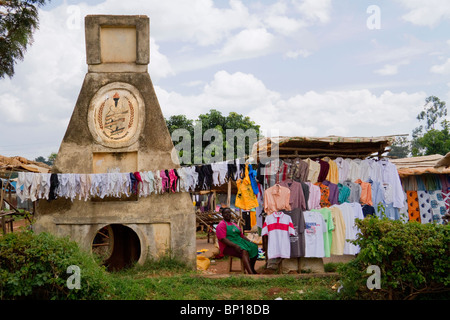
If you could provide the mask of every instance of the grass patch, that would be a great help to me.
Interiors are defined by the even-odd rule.
[[[171,265],[171,270],[165,270],[166,262],[160,266],[154,262],[123,271],[111,274],[112,285],[115,289],[111,299],[130,300],[272,300],[279,297],[285,300],[335,300],[340,298],[332,286],[336,283],[336,278],[315,278],[303,279],[288,275],[282,277],[268,278],[255,278],[243,275],[235,275],[223,278],[207,278],[202,276],[196,271],[190,271],[176,262]],[[156,268],[151,271],[152,266]]]

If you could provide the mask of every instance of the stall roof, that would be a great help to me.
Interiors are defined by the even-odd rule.
[[[445,156],[438,161],[434,167],[438,169],[441,168],[446,168],[450,167],[450,152],[448,152]]]
[[[51,167],[43,163],[30,160],[23,157],[18,156],[12,157],[8,157],[0,155],[0,171],[15,171],[38,172],[47,173],[51,171]]]
[[[274,152],[278,152],[279,158],[290,157],[311,158],[324,157],[326,156],[334,158],[340,157],[347,158],[365,158],[374,155],[381,156],[388,151],[397,136],[405,136],[403,135],[392,135],[388,136],[368,137],[348,137],[336,136],[314,137],[307,136],[289,137],[284,136],[264,138],[257,142],[253,145],[252,154],[253,159],[257,159],[270,156]]]
[[[446,167],[444,163],[447,163],[447,167],[449,165],[450,153],[448,153],[445,157],[439,154],[406,158],[395,159],[389,160],[396,165],[398,172],[400,177],[405,177],[413,175],[432,174],[450,174],[450,168]],[[444,164],[439,166],[438,163]]]

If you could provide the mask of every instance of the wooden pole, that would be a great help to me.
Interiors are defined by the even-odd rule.
[[[227,206],[229,209],[231,202],[231,179],[229,179],[228,182],[227,198]]]

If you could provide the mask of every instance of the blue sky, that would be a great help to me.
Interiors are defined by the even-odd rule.
[[[226,115],[232,111],[247,115],[261,126],[266,135],[313,136],[339,135],[344,136],[373,136],[409,134],[420,124],[415,117],[423,108],[425,98],[433,94],[450,103],[450,1],[440,0],[425,1],[399,0],[390,1],[322,0],[250,1],[173,0],[161,1],[110,0],[72,1],[54,1],[40,10],[40,27],[34,35],[34,42],[21,62],[17,64],[15,77],[0,80],[0,124],[7,134],[0,135],[0,154],[10,156],[20,155],[32,159],[58,151],[87,71],[84,40],[84,16],[88,14],[141,14],[149,16],[151,45],[149,70],[164,117],[182,113],[192,120],[214,108]],[[376,4],[378,10],[379,28],[368,28],[375,12],[367,9]]]

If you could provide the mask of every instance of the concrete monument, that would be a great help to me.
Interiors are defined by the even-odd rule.
[[[69,124],[59,150],[53,173],[93,173],[150,171],[179,168],[179,164],[173,161],[172,154],[174,147],[157,99],[148,71],[149,57],[149,18],[145,16],[124,16],[90,15],[85,17],[86,48],[88,69]],[[142,263],[147,259],[160,257],[166,254],[175,255],[192,267],[196,265],[195,212],[189,194],[184,192],[153,194],[147,197],[108,198],[83,200],[59,198],[52,201],[40,200],[36,209],[36,220],[34,227],[37,232],[46,231],[62,236],[68,236],[79,243],[82,248],[89,251],[103,249],[106,264],[112,269],[119,269],[134,262]]]

